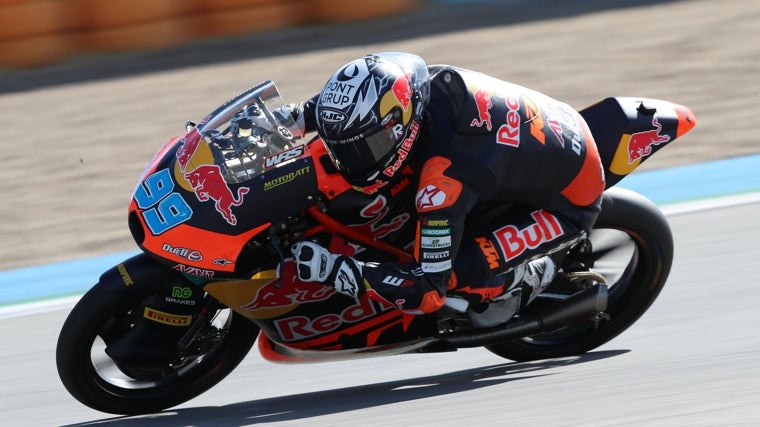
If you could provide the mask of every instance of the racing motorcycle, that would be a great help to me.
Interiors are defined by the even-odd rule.
[[[338,212],[359,210],[358,206],[344,206],[346,193],[354,191],[335,170],[319,137],[295,138],[294,123],[274,83],[267,81],[241,93],[213,111],[199,123],[186,122],[187,134],[164,143],[144,171],[132,194],[128,219],[130,231],[142,252],[107,270],[73,308],[63,326],[57,343],[56,360],[60,379],[72,396],[93,409],[114,414],[154,413],[192,399],[218,383],[239,364],[256,342],[261,357],[274,362],[315,362],[384,355],[449,351],[478,346],[516,362],[583,354],[609,341],[631,326],[653,303],[667,280],[673,257],[672,234],[665,216],[647,198],[613,186],[656,151],[695,127],[695,117],[687,107],[661,100],[624,97],[609,97],[581,111],[597,142],[607,181],[601,213],[592,231],[572,243],[554,281],[532,303],[516,314],[488,324],[472,322],[473,305],[453,294],[436,314],[412,315],[366,296],[352,298],[335,292],[332,287],[298,281],[290,245],[308,239],[361,260],[410,260],[410,246],[383,238],[393,230],[413,241],[413,232],[402,233],[410,218],[389,212],[382,198],[369,196],[361,212],[368,219],[357,227],[339,219]]]

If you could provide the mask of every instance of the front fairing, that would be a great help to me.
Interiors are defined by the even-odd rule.
[[[274,110],[283,104],[273,83],[265,82],[245,92],[221,106],[181,138],[172,139],[160,150],[145,170],[134,191],[129,210],[130,229],[138,245],[145,251],[168,263],[181,272],[205,278],[236,277],[242,270],[237,264],[246,243],[273,223],[283,219],[316,202],[318,193],[315,168],[307,145],[292,137],[287,120],[276,116]],[[231,119],[244,109],[256,110],[247,123],[251,129],[244,129],[245,138],[230,139],[231,130],[240,125]]]

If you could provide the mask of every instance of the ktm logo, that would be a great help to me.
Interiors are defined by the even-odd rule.
[[[499,267],[499,257],[498,253],[496,249],[491,242],[487,238],[479,237],[475,239],[479,246],[489,265],[489,269],[495,269]]]

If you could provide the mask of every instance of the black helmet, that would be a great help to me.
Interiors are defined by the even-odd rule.
[[[350,184],[361,189],[378,188],[392,181],[408,162],[409,155],[419,132],[422,117],[429,98],[429,77],[425,62],[419,56],[403,53],[381,53],[366,56],[346,64],[332,76],[317,99],[317,130],[338,170]]]

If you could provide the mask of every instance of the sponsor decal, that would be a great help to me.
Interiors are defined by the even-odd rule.
[[[411,103],[411,99],[413,95],[413,92],[407,76],[398,77],[392,86],[392,92],[396,100],[405,112],[408,110]]]
[[[118,264],[117,266],[117,270],[119,273],[123,282],[126,286],[132,286],[134,283],[127,271],[127,270],[124,264]]]
[[[631,134],[624,134],[621,138],[609,168],[612,173],[623,176],[628,174],[634,170],[643,161],[645,157],[651,155],[655,146],[666,143],[670,141],[670,136],[662,133],[662,125],[659,120],[655,115],[652,119],[652,128],[644,131]],[[671,114],[665,109],[666,115]]]
[[[491,241],[488,239],[483,237],[479,237],[475,239],[478,244],[485,258],[488,263],[490,269],[495,269],[499,267],[499,257],[498,252]]]
[[[187,166],[190,162],[196,151],[197,150],[201,140],[201,136],[197,128],[193,128],[183,139],[183,144],[177,151],[176,155],[177,161],[184,173]]]
[[[429,185],[418,191],[416,197],[416,209],[421,212],[427,210],[443,205],[447,197],[445,192],[434,185]]]
[[[631,134],[628,144],[628,163],[632,164],[643,157],[648,156],[652,153],[654,146],[669,142],[670,140],[670,136],[661,134],[662,130],[662,126],[659,122],[657,117],[655,116],[652,120],[653,129]]]
[[[234,261],[233,261],[226,259],[214,259],[212,262],[212,264],[222,266],[220,267],[224,267],[230,264],[234,264]]]
[[[563,127],[561,121],[557,119],[558,115],[557,109],[554,102],[548,102],[544,104],[544,107],[547,112],[546,123],[548,127],[551,131],[555,138],[564,149],[565,141],[563,133]]]
[[[319,99],[321,106],[330,107],[337,110],[342,110],[353,102],[357,95],[358,89],[363,81],[369,77],[369,71],[364,60],[356,60],[342,69],[332,77],[325,86]],[[369,86],[375,87],[370,84]]]
[[[422,235],[421,238],[420,247],[424,249],[439,249],[444,248],[451,247],[451,235],[442,235],[439,237],[433,237]]]
[[[213,201],[215,208],[230,225],[236,225],[237,221],[231,207],[240,206],[243,201],[243,196],[249,192],[249,187],[239,187],[234,194],[224,179],[219,166],[214,163],[213,156],[207,144],[202,141],[200,133],[195,127],[184,138],[183,145],[177,150],[177,169],[174,174],[181,186],[194,193],[200,202]],[[169,229],[188,219],[192,213],[189,207],[177,193],[172,193],[157,206],[161,210],[157,219],[145,219],[154,234],[160,234]],[[172,191],[174,184],[170,178],[163,183],[149,183],[147,179],[143,184],[149,194],[157,192],[165,195]],[[168,218],[162,222],[161,218],[165,218],[168,214]]]
[[[519,112],[520,105],[518,98],[511,96],[506,96],[505,99],[506,105],[509,110],[506,115],[506,123],[501,125],[497,131],[496,142],[499,144],[515,147],[515,148],[519,147],[520,141],[520,130],[521,118]]]
[[[390,286],[399,287],[414,286],[414,281],[404,278],[391,275],[387,275],[382,281],[382,283]]]
[[[319,111],[320,119],[325,122],[333,124],[337,123],[341,123],[346,121],[347,117],[343,112],[331,109],[326,109],[324,108]]]
[[[478,89],[474,94],[474,99],[478,117],[477,117],[471,121],[470,127],[481,127],[485,125],[488,131],[492,131],[492,125],[491,116],[489,111],[493,106],[490,93],[482,89]]]
[[[276,178],[272,179],[268,181],[264,182],[264,190],[266,191],[279,186],[289,183],[293,181],[298,177],[306,174],[311,171],[311,166],[307,166],[305,167]]]
[[[170,303],[186,305],[194,306],[196,304],[195,300],[191,299],[192,295],[192,288],[186,287],[174,286],[172,289],[172,293],[171,297],[166,297],[165,301]]]
[[[422,228],[421,227],[420,232],[422,236],[444,236],[452,234],[450,228],[433,229],[429,228]]]
[[[326,286],[320,283],[308,282],[302,282],[296,279],[296,274],[295,263],[292,259],[285,262],[284,266],[282,279],[274,279],[266,283],[259,288],[251,301],[240,307],[242,310],[249,311],[287,307],[307,303],[322,301],[327,299],[337,292],[330,286]]]
[[[414,121],[410,126],[409,136],[403,141],[397,152],[396,160],[390,165],[384,169],[383,174],[389,177],[393,177],[403,164],[409,153],[417,136],[419,128],[419,122]]]
[[[176,298],[185,299],[190,298],[192,295],[192,288],[188,287],[173,286],[172,291],[172,297]]]
[[[550,213],[544,210],[538,210],[531,213],[531,217],[534,219],[535,223],[530,225],[523,229],[519,229],[513,225],[509,225],[501,228],[493,232],[506,261],[513,259],[529,249],[534,249],[542,244],[556,239],[565,234],[557,218]]]
[[[305,316],[293,316],[275,320],[274,325],[283,341],[297,341],[325,334],[336,330],[345,325],[357,323],[381,313],[391,308],[389,307],[378,307],[378,303],[374,303],[366,297],[359,299],[357,304],[349,306],[340,313],[331,313],[320,316],[313,319]],[[325,287],[327,290],[332,288]]]
[[[431,219],[426,219],[424,220],[423,221],[423,226],[432,227],[448,227],[449,223],[448,219],[435,220]]]
[[[395,109],[399,108],[402,112],[400,119],[402,125],[408,125],[412,117],[412,103],[413,91],[409,79],[411,75],[402,75],[395,79],[391,86],[391,90],[385,93],[381,99],[378,107],[378,111],[383,120],[380,125],[386,126],[392,120],[398,119],[390,113]],[[398,131],[397,136],[403,136]],[[399,126],[399,129],[403,129],[403,126]]]
[[[378,191],[389,183],[387,181],[375,180],[374,183],[364,187],[351,186],[356,190],[368,195],[372,195],[378,192]]]
[[[438,260],[448,258],[450,255],[450,251],[438,251],[434,252],[423,252],[423,259],[427,259]]]
[[[187,326],[191,324],[192,320],[192,315],[177,315],[157,310],[146,306],[144,309],[143,317],[150,320],[163,324],[173,326]]]
[[[174,247],[168,243],[164,243],[161,249],[166,252],[171,253],[177,256],[194,262],[201,261],[203,257],[200,251],[179,247]]]
[[[402,191],[409,186],[411,180],[407,177],[402,178],[398,183],[394,184],[390,191],[390,193],[392,197],[397,195]]]
[[[438,262],[422,262],[421,265],[423,272],[428,273],[436,273],[446,271],[451,269],[452,265],[451,259],[446,261]]]
[[[236,217],[232,212],[232,207],[241,205],[243,201],[243,196],[249,192],[249,188],[245,187],[239,187],[236,194],[234,194],[224,179],[219,166],[215,164],[208,164],[197,167],[192,171],[185,174],[185,178],[189,183],[198,200],[202,202],[211,200],[214,201],[215,208],[230,225],[236,225],[237,221]]]
[[[215,276],[215,272],[211,270],[207,270],[182,264],[178,264],[173,267],[173,269],[182,273],[200,277],[208,278],[212,278]]]
[[[302,144],[291,149],[277,153],[264,158],[264,168],[270,168],[294,159],[301,156],[304,152],[304,147]]]

